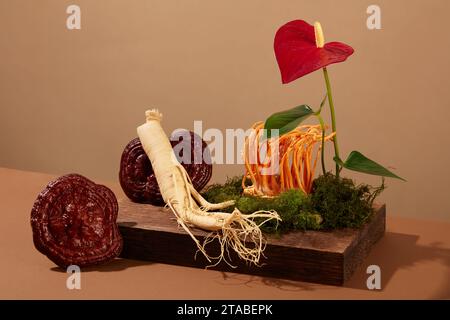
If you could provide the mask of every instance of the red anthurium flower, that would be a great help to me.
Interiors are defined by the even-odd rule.
[[[277,61],[281,72],[283,84],[291,82],[305,75],[334,63],[345,61],[354,52],[353,48],[343,43],[337,42],[324,43],[322,31],[319,22],[313,26],[302,20],[294,20],[282,26],[276,33],[274,43],[274,48]]]

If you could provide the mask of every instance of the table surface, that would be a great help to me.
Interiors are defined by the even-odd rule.
[[[338,287],[252,276],[123,259],[117,259],[108,264],[81,270],[81,290],[70,290],[66,288],[67,272],[57,267],[34,248],[30,224],[30,211],[37,194],[56,176],[47,174],[0,168],[0,210],[2,217],[0,228],[0,299],[7,299],[437,299],[450,299],[450,224],[437,221],[420,220],[389,216],[389,205],[387,215],[387,232],[354,275],[343,287]],[[366,270],[369,265],[377,265],[381,267],[382,290],[368,290],[366,284],[367,277]],[[117,183],[111,183],[107,184],[116,194],[118,198],[125,197]]]

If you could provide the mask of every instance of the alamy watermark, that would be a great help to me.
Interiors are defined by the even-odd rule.
[[[67,279],[66,280],[66,285],[67,289],[72,290],[76,289],[79,290],[81,289],[81,270],[79,266],[75,265],[71,265],[69,266],[68,266],[66,271],[69,275]]]
[[[374,4],[367,7],[366,13],[369,15],[366,21],[366,25],[369,30],[380,30],[381,28],[381,10],[380,6]]]
[[[246,130],[241,128],[229,129],[222,130],[215,128],[209,128],[204,130],[202,121],[194,121],[194,142],[190,133],[187,129],[175,129],[170,136],[170,140],[174,142],[178,142],[173,149],[175,155],[180,163],[185,164],[199,164],[203,163],[212,164],[256,164],[261,166],[262,173],[271,174],[277,174],[279,170],[279,141],[277,138],[279,135],[279,129],[274,129],[270,130],[270,139],[267,139],[267,129],[256,130],[251,128]],[[202,151],[202,140],[208,144],[208,148]],[[246,159],[244,159],[244,151],[246,154]]]
[[[66,28],[69,30],[80,30],[81,28],[81,10],[79,6],[77,5],[72,4],[67,7],[66,12],[69,15],[66,19]]]
[[[371,265],[367,267],[366,272],[366,273],[370,275],[367,279],[366,284],[367,288],[370,290],[381,290],[381,268],[377,265]]]
[[[69,14],[66,18],[66,28],[69,30],[81,30],[81,7],[75,4],[70,4],[66,9],[66,14]],[[373,4],[367,7],[366,12],[369,16],[368,16],[366,21],[366,25],[369,30],[381,30],[381,9],[379,5]]]

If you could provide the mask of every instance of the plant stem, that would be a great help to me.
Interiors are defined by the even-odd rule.
[[[339,152],[338,140],[337,138],[336,125],[335,112],[332,94],[329,76],[328,77],[328,72],[326,67],[323,68],[323,69],[326,85],[328,98],[328,102],[330,107],[331,118],[332,124],[332,129],[335,134],[334,138],[333,136],[333,141],[335,153],[335,157],[339,159],[340,159]],[[340,168],[338,164],[336,162],[336,177],[339,177]]]
[[[316,116],[317,116],[321,126],[322,130],[321,150],[321,158],[322,170],[324,175],[326,174],[325,161],[324,152],[325,146],[324,141],[325,143],[324,137],[325,139],[325,125],[323,119],[320,114],[321,113],[316,114]]]

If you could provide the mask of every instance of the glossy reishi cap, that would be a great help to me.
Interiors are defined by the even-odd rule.
[[[119,255],[123,246],[122,238],[117,225],[118,205],[115,195],[109,188],[95,183],[79,174],[68,174],[51,181],[39,195],[34,203],[31,213],[31,223],[33,234],[33,241],[37,249],[60,267],[66,267],[73,264],[82,267],[104,263],[113,259]]]
[[[141,144],[139,138],[135,138],[129,142],[123,151],[120,162],[119,177],[120,184],[124,192],[133,202],[142,203],[147,203],[158,206],[162,206],[165,204],[161,194],[159,188],[152,166]],[[190,178],[195,189],[199,191],[204,188],[211,178],[212,172],[211,156],[207,144],[198,136],[194,138],[196,135],[192,132],[185,130],[181,130],[179,139],[169,139],[173,149],[178,146],[176,153],[180,153],[190,145],[190,150],[191,154],[187,157],[191,163],[183,163],[183,154],[176,154],[179,161],[186,170]],[[194,163],[194,152],[201,151],[202,158],[200,163]]]

